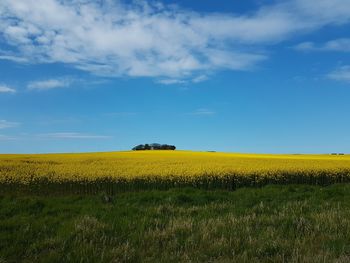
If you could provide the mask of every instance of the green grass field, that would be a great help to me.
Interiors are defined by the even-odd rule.
[[[190,188],[176,189],[165,191],[145,191],[120,193],[110,199],[103,195],[53,195],[47,196],[8,194],[0,194],[0,262],[156,262],[350,262],[350,184],[339,184],[326,187],[298,185],[280,186],[266,186],[262,188],[242,188],[235,191],[208,191]]]

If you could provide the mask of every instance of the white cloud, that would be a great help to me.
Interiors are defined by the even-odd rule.
[[[72,80],[68,79],[49,79],[47,80],[43,80],[30,82],[27,86],[28,89],[31,90],[47,90],[59,88],[63,88],[67,87],[71,84]]]
[[[4,120],[0,120],[0,129],[11,128],[16,127],[20,125],[20,123],[16,122],[11,122]]]
[[[326,42],[318,45],[313,42],[304,42],[299,44],[294,47],[296,50],[305,51],[331,51],[346,52],[350,52],[350,38],[339,38],[341,39],[337,39]]]
[[[216,112],[213,111],[205,108],[201,108],[199,109],[198,109],[188,114],[191,114],[189,115],[205,116],[211,116],[215,114]]]
[[[15,93],[16,91],[16,90],[6,85],[1,85],[0,83],[0,93]]]
[[[350,82],[350,66],[343,66],[338,69],[337,69],[329,74],[328,75],[329,78],[334,80],[341,81]]]
[[[111,136],[97,135],[88,134],[71,132],[63,132],[59,133],[50,133],[37,135],[41,138],[50,139],[107,139],[112,138]]]
[[[88,0],[1,0],[0,5],[0,34],[7,43],[18,49],[15,58],[7,57],[1,58],[20,62],[21,59],[35,63],[47,63],[56,62],[69,64],[73,67],[99,75],[111,76],[152,77],[159,79],[161,83],[167,84],[173,80],[193,79],[211,72],[223,69],[236,70],[247,70],[268,57],[259,51],[270,44],[287,39],[295,35],[309,32],[327,25],[340,25],[350,22],[350,7],[349,0],[318,0],[316,5],[315,0],[286,0],[273,5],[265,6],[249,14],[201,13],[162,4],[158,2],[136,1],[127,3],[120,1],[107,1],[99,2]]]

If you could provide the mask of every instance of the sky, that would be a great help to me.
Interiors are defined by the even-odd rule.
[[[350,152],[350,0],[177,0],[145,1],[95,0],[0,0],[0,153],[36,153],[113,151],[128,150],[140,143],[163,143],[176,145],[178,149],[254,153],[313,153]]]

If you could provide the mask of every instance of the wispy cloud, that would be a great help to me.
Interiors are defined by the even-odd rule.
[[[350,82],[350,66],[343,66],[339,68],[328,74],[328,78],[335,80],[340,81]]]
[[[30,90],[49,90],[53,89],[69,87],[71,85],[72,81],[71,79],[66,78],[62,78],[60,79],[51,79],[35,81],[28,83],[27,88]]]
[[[350,52],[350,38],[339,38],[341,39],[337,39],[326,42],[321,44],[317,44],[313,42],[304,42],[299,44],[294,47],[296,50],[303,51],[329,51],[346,52]]]
[[[0,129],[3,129],[16,127],[20,125],[20,123],[16,122],[10,122],[6,120],[0,120]]]
[[[31,134],[25,133],[15,134],[10,136],[8,135],[0,134],[0,141],[25,140],[32,140],[30,141],[37,140],[67,140],[65,139],[74,140],[92,140],[109,139],[113,138],[112,136],[100,135],[84,133],[70,132],[59,132],[57,133],[53,133]]]
[[[295,50],[302,51],[312,51],[316,49],[314,48],[316,48],[314,43],[309,41],[305,42],[303,42],[298,44],[293,47]]]
[[[16,93],[16,90],[15,89],[10,87],[6,85],[0,84],[0,93]]]
[[[39,138],[50,139],[108,139],[112,138],[111,136],[99,135],[90,134],[71,132],[62,132],[58,133],[53,133],[39,134],[38,136]]]
[[[19,63],[24,63],[29,61],[26,58],[22,57],[15,56],[11,55],[0,55],[0,60],[7,60]]]
[[[16,140],[16,137],[5,135],[0,134],[0,141],[9,141]]]
[[[161,79],[157,81],[159,83],[165,85],[183,84],[187,83],[188,82],[182,79]]]
[[[67,124],[65,125],[69,124],[70,125],[83,122],[83,119],[75,117],[68,117],[66,118],[57,118],[59,119],[51,118],[46,118],[41,120],[37,122],[37,124],[42,125],[55,125],[60,124],[58,125]]]
[[[111,112],[103,114],[105,116],[117,117],[121,117],[134,116],[138,114],[137,112]]]
[[[208,79],[208,76],[206,75],[200,75],[193,77],[189,79],[170,79],[172,78],[162,79],[158,80],[157,82],[164,85],[170,85],[181,84],[198,83],[202,82]]]
[[[215,114],[216,114],[216,112],[209,109],[203,108],[199,108],[201,109],[197,109],[194,111],[189,113],[189,115],[202,116],[211,116]]]
[[[208,76],[206,75],[200,75],[192,79],[192,82],[195,83],[199,83],[207,80],[208,78]]]
[[[286,0],[275,4],[263,6],[254,12],[248,14],[202,13],[184,9],[178,6],[166,5],[159,2],[137,1],[105,1],[77,0],[73,1],[57,0],[1,0],[0,5],[0,34],[4,40],[16,50],[16,57],[5,56],[1,58],[19,62],[28,60],[32,63],[49,63],[56,62],[68,64],[76,68],[99,75],[117,77],[122,76],[159,78],[163,84],[170,84],[171,80],[195,79],[199,76],[222,69],[237,70],[248,70],[267,58],[266,54],[260,51],[266,46],[288,39],[297,34],[304,34],[328,25],[341,25],[349,22],[350,16],[349,0],[319,0],[316,5],[314,0]],[[57,86],[57,83],[45,85],[50,87]]]

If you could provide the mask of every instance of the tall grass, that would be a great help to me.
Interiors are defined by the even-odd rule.
[[[0,193],[0,262],[167,262],[321,262],[350,262],[350,185],[343,184],[324,187],[299,185],[283,186],[268,186],[260,189],[246,188],[232,192],[226,191],[206,191],[191,189],[174,189],[167,191],[152,191],[120,193],[107,202],[100,196],[48,196],[4,195]]]

